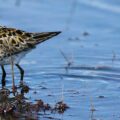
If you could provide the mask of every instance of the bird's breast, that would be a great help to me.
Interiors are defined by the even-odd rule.
[[[7,57],[5,57],[0,60],[0,65],[7,65],[11,64],[11,61],[14,61],[14,64],[18,64],[23,57],[25,57],[25,56],[28,52],[27,50],[26,52],[22,52],[18,54]]]

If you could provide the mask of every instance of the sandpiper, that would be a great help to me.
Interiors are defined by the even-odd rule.
[[[23,68],[19,65],[20,60],[29,52],[33,49],[37,47],[35,46],[61,33],[60,31],[54,32],[48,32],[36,33],[32,33],[17,29],[13,28],[4,27],[0,26],[0,63],[2,70],[2,82],[3,86],[5,83],[6,73],[4,67],[4,65],[11,65],[12,73],[12,87],[15,88],[14,77],[14,66],[15,64],[20,71],[21,76],[20,80],[22,84],[23,82],[24,72]]]

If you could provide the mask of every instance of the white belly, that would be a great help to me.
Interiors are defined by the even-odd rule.
[[[4,58],[1,62],[0,60],[0,65],[7,65],[11,64],[11,60],[15,61],[14,62],[14,64],[18,64],[20,61],[29,51],[25,51],[27,52],[18,53],[20,54],[13,55],[9,57]]]

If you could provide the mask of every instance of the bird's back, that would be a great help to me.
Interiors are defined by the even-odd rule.
[[[59,34],[61,32],[49,32],[35,33],[31,33],[16,29],[12,28],[2,27],[0,27],[0,61],[13,55],[17,55],[22,53],[23,52],[28,51],[34,48],[35,48],[36,45],[53,37]]]

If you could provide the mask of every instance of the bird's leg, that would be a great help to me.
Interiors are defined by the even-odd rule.
[[[16,64],[16,65],[20,72],[21,76],[20,80],[20,84],[23,85],[24,72],[23,68],[18,64]]]
[[[16,90],[14,78],[14,61],[11,56],[11,64],[12,76],[12,84],[13,94],[15,94]]]
[[[2,87],[4,87],[6,83],[5,79],[6,77],[6,73],[3,65],[1,65],[2,73]]]

